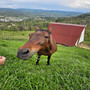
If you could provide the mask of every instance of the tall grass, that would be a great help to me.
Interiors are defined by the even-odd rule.
[[[30,60],[24,61],[16,57],[17,51],[18,48],[24,44],[27,40],[27,33],[25,32],[21,32],[21,33],[17,33],[16,37],[17,36],[18,36],[17,40],[14,40],[14,37],[9,37],[10,39],[8,40],[7,41],[5,37],[1,39],[0,40],[0,55],[4,56],[7,58],[5,64],[1,66],[0,67],[0,90],[89,90],[90,88],[90,50],[88,50],[76,47],[68,47],[57,45],[58,49],[57,52],[52,55],[51,60],[51,66],[46,66],[47,58],[46,56],[41,56],[40,63],[39,61],[39,66],[36,66],[35,64],[37,56],[37,54],[34,55]],[[22,33],[24,33],[25,35],[25,39],[23,40],[18,40],[21,39],[19,38],[23,36]]]

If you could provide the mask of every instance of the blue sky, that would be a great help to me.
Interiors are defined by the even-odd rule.
[[[90,12],[90,0],[0,0],[0,8],[13,8],[14,9],[21,8],[36,9],[52,10],[69,11],[84,12]]]

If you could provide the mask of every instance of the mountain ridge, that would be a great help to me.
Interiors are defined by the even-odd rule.
[[[21,17],[19,16],[24,17],[24,16],[27,17],[64,17],[77,16],[83,14],[83,12],[79,12],[67,11],[51,10],[47,10],[37,9],[28,9],[20,8],[16,9],[6,8],[0,8],[0,15],[7,16],[14,16]]]

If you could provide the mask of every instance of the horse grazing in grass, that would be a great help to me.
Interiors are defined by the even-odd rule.
[[[18,49],[17,53],[17,57],[23,59],[23,60],[27,60],[31,58],[31,56],[35,54],[36,52],[38,55],[38,56],[36,64],[37,66],[39,63],[40,57],[41,55],[45,55],[49,57],[48,58],[47,64],[50,65],[50,60],[51,56],[57,49],[56,41],[54,39],[51,35],[51,33],[53,29],[54,28],[52,28],[48,30],[39,29],[37,25],[35,28],[35,32],[30,34],[29,35],[29,40],[25,43],[27,44],[25,44]]]

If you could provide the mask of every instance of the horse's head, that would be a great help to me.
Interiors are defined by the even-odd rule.
[[[24,59],[22,60],[27,60],[33,55],[37,52],[41,50],[43,47],[44,49],[46,45],[47,46],[50,40],[50,35],[52,31],[52,27],[50,30],[40,30],[36,25],[35,30],[35,32],[30,34],[29,36],[29,40],[22,46],[18,49],[17,56],[19,58]]]

